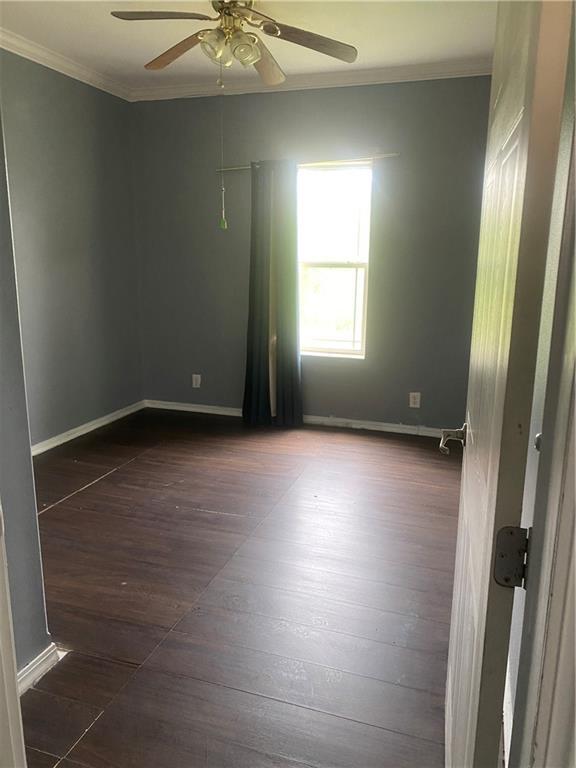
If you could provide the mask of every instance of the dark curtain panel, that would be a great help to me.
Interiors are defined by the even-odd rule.
[[[271,423],[270,380],[270,241],[272,206],[272,176],[269,169],[260,164],[252,163],[251,206],[251,241],[248,326],[245,387],[243,406],[243,418],[248,423],[254,425]]]
[[[302,422],[301,381],[298,330],[297,200],[297,165],[288,161],[252,163],[251,251],[246,373],[243,413],[246,422],[253,425],[274,423],[280,426],[299,426]]]

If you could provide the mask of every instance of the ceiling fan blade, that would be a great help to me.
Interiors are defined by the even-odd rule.
[[[358,52],[354,46],[304,30],[280,23],[271,18],[251,8],[235,7],[232,13],[243,18],[250,24],[262,30],[265,34],[292,42],[349,63],[356,61]]]
[[[353,63],[357,59],[358,51],[354,46],[304,30],[286,25],[276,22],[265,21],[260,25],[260,29],[266,34],[275,37],[297,44],[349,63]]]
[[[182,19],[215,20],[205,14],[181,12],[157,11],[114,11],[110,14],[118,19],[127,20],[159,20]]]
[[[256,36],[261,53],[261,57],[259,61],[253,64],[264,84],[273,86],[278,85],[285,81],[286,77],[283,71],[261,39]]]
[[[163,69],[185,53],[197,45],[201,40],[202,34],[208,30],[202,30],[188,37],[164,52],[154,59],[146,64],[145,68],[149,70],[156,70]]]

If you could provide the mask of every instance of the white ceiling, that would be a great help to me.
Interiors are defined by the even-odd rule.
[[[358,60],[352,66],[284,41],[266,38],[266,43],[288,76],[285,88],[304,88],[482,74],[489,72],[494,38],[496,2],[447,2],[443,0],[405,1],[397,2],[263,0],[254,4],[257,9],[290,25],[302,27],[355,45],[359,51]],[[215,15],[209,2],[135,2],[10,0],[0,2],[0,46],[21,54],[128,99],[133,100],[217,93],[216,80],[219,70],[196,48],[165,70],[156,72],[144,70],[145,63],[193,32],[212,24],[198,21],[121,21],[110,16],[110,10],[186,10]],[[255,72],[235,64],[225,75],[226,89],[231,92],[264,91]]]

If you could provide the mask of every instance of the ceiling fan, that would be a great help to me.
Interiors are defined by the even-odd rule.
[[[226,68],[230,67],[235,59],[246,67],[253,65],[265,85],[278,85],[286,79],[285,74],[260,37],[253,32],[244,30],[244,23],[266,35],[300,45],[348,63],[355,62],[358,53],[356,47],[304,30],[283,24],[254,9],[252,0],[212,0],[212,6],[218,15],[214,18],[201,13],[160,11],[113,11],[112,16],[125,20],[206,20],[219,22],[216,27],[199,31],[181,41],[145,65],[148,70],[163,69],[199,43],[204,54],[216,64]]]

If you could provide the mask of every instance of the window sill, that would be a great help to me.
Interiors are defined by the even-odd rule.
[[[365,354],[363,353],[330,352],[312,351],[300,351],[300,357],[313,357],[334,358],[338,358],[360,360],[365,360]]]

